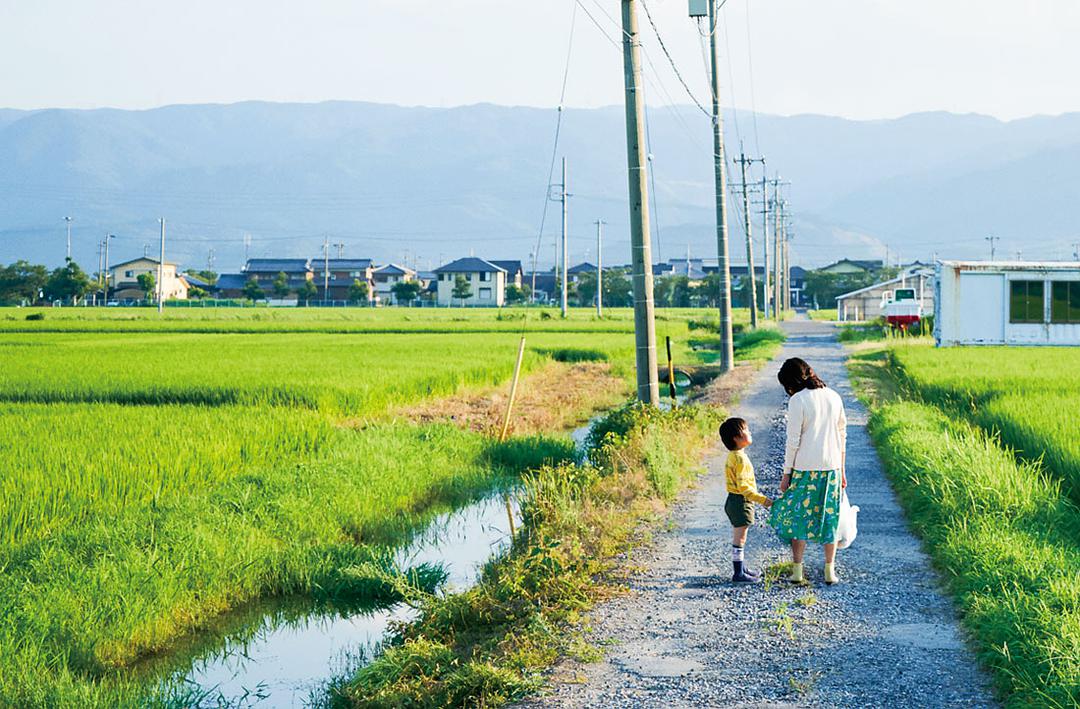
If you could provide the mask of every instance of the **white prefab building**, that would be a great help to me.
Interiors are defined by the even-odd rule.
[[[501,307],[504,303],[507,280],[507,270],[488,261],[474,257],[467,257],[452,262],[434,270],[437,277],[437,301],[438,305],[495,306]],[[460,276],[468,285],[469,297],[462,299],[452,294]]]
[[[966,345],[1063,345],[1080,346],[1080,262],[988,262],[944,261],[937,264],[934,335],[939,346]]]

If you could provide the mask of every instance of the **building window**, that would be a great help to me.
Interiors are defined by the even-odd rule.
[[[492,288],[479,288],[479,299],[484,300],[490,300],[492,297]]]
[[[1080,323],[1080,281],[1056,281],[1051,283],[1051,323]]]
[[[132,270],[126,270],[124,276],[126,278],[133,278],[134,276],[134,271]]]
[[[437,277],[439,281],[443,281],[444,279],[444,274],[440,273],[437,276]]]
[[[1044,323],[1044,281],[1013,280],[1010,284],[1010,302],[1009,323]]]
[[[491,272],[480,272],[479,277],[480,282],[487,282],[491,280]]]

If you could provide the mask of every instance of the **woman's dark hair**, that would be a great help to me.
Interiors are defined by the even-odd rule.
[[[804,389],[819,389],[828,386],[818,376],[809,364],[800,358],[790,358],[785,361],[778,372],[778,380],[790,396]]]

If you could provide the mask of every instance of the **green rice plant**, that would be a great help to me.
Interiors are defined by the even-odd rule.
[[[1019,461],[986,433],[923,403],[900,402],[880,406],[871,417],[871,432],[910,519],[954,593],[980,660],[992,669],[996,686],[1007,706],[1073,707],[1080,703],[1080,525],[1080,510],[1061,494],[1060,484],[1037,463]]]
[[[1074,501],[1080,503],[1080,429],[1074,412],[1080,397],[1080,377],[1072,373],[1080,370],[1080,351],[1074,348],[1009,348],[1003,347],[934,349],[916,346],[894,346],[889,352],[893,369],[912,394],[954,415],[962,416],[997,436],[1026,460],[1041,460],[1063,483]]]

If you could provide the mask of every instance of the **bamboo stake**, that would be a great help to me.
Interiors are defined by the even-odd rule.
[[[671,340],[670,336],[666,336],[666,343],[667,361],[669,384],[669,393],[673,403],[673,407],[677,402],[677,396],[671,348]]]
[[[505,440],[509,427],[511,414],[517,391],[525,346],[525,336],[522,335],[519,345],[510,394],[502,428],[498,440],[501,442]]]
[[[506,508],[508,518],[511,540],[516,535],[512,508],[510,500],[508,497],[504,497],[504,500]]]

